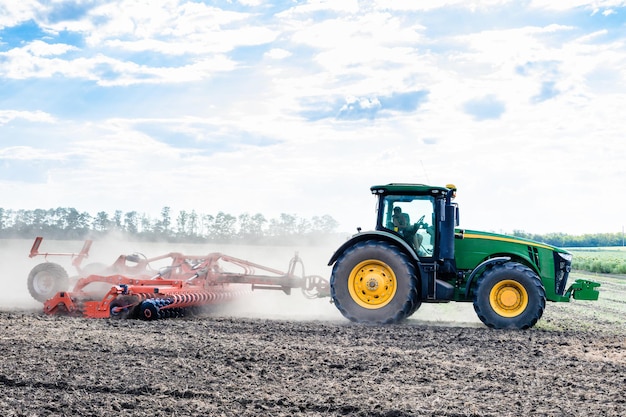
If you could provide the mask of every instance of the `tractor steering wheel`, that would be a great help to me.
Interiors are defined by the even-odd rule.
[[[415,223],[416,228],[418,229],[423,225],[423,221],[425,217],[425,215],[422,215],[419,220]]]

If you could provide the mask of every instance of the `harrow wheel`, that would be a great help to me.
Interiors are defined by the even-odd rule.
[[[138,314],[140,319],[148,321],[152,320],[156,320],[160,318],[160,314],[159,309],[153,300],[145,300],[140,304]]]
[[[60,291],[67,291],[69,287],[69,278],[67,272],[62,266],[55,263],[47,262],[35,266],[30,272],[27,281],[28,290],[31,296],[36,300],[40,302],[44,302],[51,298]]]
[[[132,297],[127,296],[125,297],[119,297],[112,301],[109,306],[110,312],[110,317],[116,319],[125,319],[131,317],[136,306],[136,300]]]

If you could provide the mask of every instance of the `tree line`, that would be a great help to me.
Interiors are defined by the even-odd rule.
[[[298,217],[297,215],[282,213],[276,218],[267,218],[261,213],[252,214],[246,213],[235,216],[221,211],[214,215],[198,213],[194,210],[173,212],[170,207],[164,206],[157,218],[135,211],[124,212],[118,209],[112,213],[101,211],[93,215],[87,212],[81,212],[74,208],[60,207],[54,209],[16,210],[0,208],[0,238],[31,238],[35,236],[43,236],[50,239],[66,239],[70,240],[101,237],[112,232],[120,233],[130,239],[154,241],[203,242],[211,241],[223,242],[272,243],[280,242],[307,241],[314,242],[337,233],[338,222],[329,215],[315,216],[309,219]],[[577,235],[561,233],[537,234],[514,230],[512,235],[546,243],[561,247],[599,247],[624,246],[624,233],[604,233]]]
[[[199,242],[213,241],[220,242],[274,243],[279,241],[308,239],[312,241],[334,234],[339,224],[329,215],[315,216],[310,219],[301,218],[295,215],[283,213],[276,218],[267,219],[264,215],[244,213],[236,216],[221,211],[214,215],[182,210],[176,213],[166,206],[161,209],[160,216],[154,218],[147,214],[134,211],[124,212],[117,210],[111,214],[104,211],[99,212],[94,215],[71,208],[60,207],[55,209],[16,210],[0,208],[0,238],[31,238],[36,235],[52,239],[66,239],[70,240],[101,237],[112,232],[120,233],[131,239],[154,241]]]

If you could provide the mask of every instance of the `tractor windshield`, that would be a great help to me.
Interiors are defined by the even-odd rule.
[[[432,256],[435,241],[434,218],[434,198],[430,196],[409,196],[388,195],[384,197],[383,210],[383,227],[396,232],[416,250],[419,256]]]

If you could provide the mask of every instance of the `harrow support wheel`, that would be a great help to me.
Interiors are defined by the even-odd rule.
[[[145,300],[140,304],[138,314],[140,319],[148,321],[152,320],[156,320],[160,318],[160,314],[159,309],[155,303],[151,300]]]
[[[132,297],[125,296],[117,298],[111,302],[109,306],[110,314],[110,318],[117,319],[125,319],[134,316],[134,311],[136,307],[136,300]]]
[[[406,255],[393,245],[382,241],[369,240],[362,242],[358,242],[348,249],[339,257],[334,265],[330,283],[332,299],[336,306],[345,317],[355,322],[376,323],[395,323],[403,320],[415,311],[420,305],[415,267]]]
[[[545,290],[540,279],[535,272],[526,266],[515,262],[508,262],[504,264],[495,265],[485,271],[477,283],[477,288],[474,295],[474,308],[481,321],[489,327],[499,329],[511,328],[516,329],[526,329],[534,326],[541,317],[545,307],[546,299]]]
[[[40,302],[44,302],[51,298],[60,291],[67,291],[69,287],[69,278],[65,269],[60,265],[50,262],[46,262],[37,265],[31,270],[28,276],[27,284],[30,295],[36,300]]]

